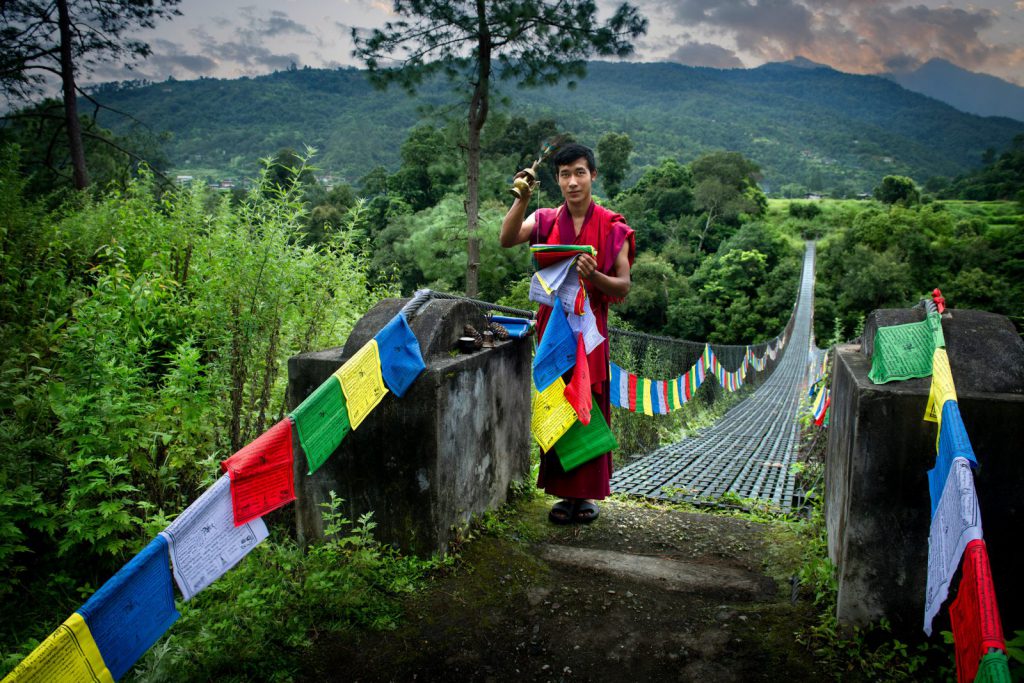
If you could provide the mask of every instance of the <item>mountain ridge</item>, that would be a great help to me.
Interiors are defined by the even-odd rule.
[[[713,149],[738,150],[761,165],[770,189],[797,182],[810,189],[853,193],[870,190],[886,173],[908,175],[921,182],[934,175],[954,176],[976,168],[986,148],[1006,148],[1014,136],[1024,132],[1024,123],[1009,119],[977,117],[905,89],[889,79],[773,62],[753,69],[724,70],[667,63],[592,62],[574,90],[559,86],[520,90],[503,83],[500,95],[508,99],[507,112],[532,119],[553,115],[560,128],[593,145],[605,131],[626,132],[634,142],[634,169],[669,155],[685,162]],[[253,78],[171,81],[124,88],[111,85],[95,89],[95,97],[146,122],[153,130],[172,133],[164,148],[173,168],[215,168],[227,175],[252,173],[258,158],[269,156],[282,147],[316,146],[319,166],[352,183],[377,165],[397,168],[400,143],[421,118],[420,106],[444,107],[455,100],[450,87],[439,81],[423,88],[414,100],[399,90],[375,91],[360,69],[291,69]],[[128,125],[107,115],[100,122],[122,133]],[[453,107],[453,115],[461,119],[461,108]]]
[[[1024,88],[1015,84],[991,75],[969,71],[942,59],[934,58],[912,70],[879,74],[890,79],[907,89],[933,98],[951,105],[962,111],[983,116],[1002,116],[1024,122]]]

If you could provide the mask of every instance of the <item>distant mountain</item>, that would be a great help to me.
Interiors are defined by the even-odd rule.
[[[935,175],[952,177],[977,167],[986,148],[1005,149],[1016,134],[1024,133],[1024,124],[1007,119],[977,117],[907,90],[887,79],[777,63],[750,69],[721,70],[664,63],[593,63],[574,91],[561,86],[532,89],[506,88],[504,110],[529,117],[553,116],[562,129],[593,145],[605,131],[626,132],[634,142],[634,170],[668,156],[687,162],[709,149],[737,150],[760,164],[771,191],[791,182],[811,189],[852,193],[871,190],[885,174],[904,174],[921,181]],[[231,176],[251,175],[259,158],[273,155],[280,147],[316,146],[318,166],[353,183],[379,164],[394,170],[399,161],[399,149],[410,128],[422,120],[421,105],[444,105],[453,101],[450,89],[440,81],[423,89],[416,99],[398,90],[374,91],[361,70],[286,70],[257,78],[169,81],[141,86],[100,88],[95,96],[117,109],[128,112],[157,132],[170,133],[164,147],[173,168]],[[124,133],[127,122],[107,114],[100,122]],[[462,108],[452,107],[450,115],[462,120]]]
[[[913,71],[882,74],[907,89],[933,98],[951,105],[962,111],[983,116],[1002,116],[1024,121],[1024,88],[990,75],[971,72],[942,59],[932,59]]]

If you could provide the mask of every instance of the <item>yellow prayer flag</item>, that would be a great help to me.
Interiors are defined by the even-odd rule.
[[[671,381],[671,385],[674,398],[674,403],[675,409],[680,409],[683,405],[682,397],[680,396],[679,385],[679,381],[675,379]]]
[[[644,377],[643,382],[642,396],[643,402],[643,410],[644,414],[652,416],[654,415],[653,407],[651,397],[651,380]]]
[[[351,429],[355,430],[363,420],[379,403],[388,392],[383,380],[378,346],[375,339],[372,339],[362,347],[340,368],[334,373],[340,381],[346,402]]]
[[[3,683],[113,683],[113,679],[105,664],[88,627],[81,615],[76,612],[51,634],[3,679]]]
[[[577,420],[577,415],[575,409],[564,396],[565,384],[563,378],[559,377],[542,392],[533,391],[533,403],[531,421],[531,430],[535,439],[542,449],[546,451],[550,450],[555,444]]]
[[[957,397],[946,350],[945,348],[936,348],[933,353],[932,368],[932,379],[927,406],[924,417],[925,420],[939,423],[941,428],[941,415],[944,404],[949,400],[957,400]]]

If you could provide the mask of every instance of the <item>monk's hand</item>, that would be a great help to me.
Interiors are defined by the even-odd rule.
[[[597,269],[597,263],[593,256],[585,253],[578,256],[576,265],[579,275],[585,279],[589,279]]]

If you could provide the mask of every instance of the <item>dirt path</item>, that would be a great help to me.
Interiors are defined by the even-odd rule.
[[[523,503],[511,522],[499,522],[501,531],[471,540],[462,550],[459,568],[409,599],[403,625],[393,632],[322,638],[302,675],[305,680],[385,681],[434,680],[503,681],[511,677],[547,681],[766,681],[819,679],[811,656],[794,640],[794,630],[812,617],[805,601],[792,602],[790,586],[765,574],[768,546],[777,543],[768,525],[740,519],[605,501],[600,519],[589,527],[554,527],[545,521],[549,501],[537,499]]]

